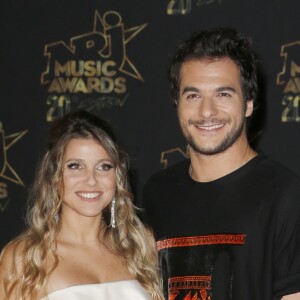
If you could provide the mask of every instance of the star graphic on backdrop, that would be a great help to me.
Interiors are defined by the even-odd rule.
[[[6,136],[2,126],[2,123],[0,121],[0,173],[0,177],[3,178],[20,185],[25,186],[22,180],[17,173],[10,164],[7,159],[7,151],[19,140],[26,134],[28,130],[22,131],[9,135]]]

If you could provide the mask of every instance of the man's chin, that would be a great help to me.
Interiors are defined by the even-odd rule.
[[[199,154],[208,156],[217,155],[222,153],[232,146],[233,143],[224,142],[220,144],[214,145],[206,145],[205,147],[202,145],[197,144],[192,141],[188,141],[190,147],[194,152]]]

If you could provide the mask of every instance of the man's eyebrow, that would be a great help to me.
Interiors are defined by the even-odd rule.
[[[231,86],[222,86],[217,88],[216,87],[216,92],[230,91],[236,93],[236,89]]]
[[[195,87],[189,86],[187,86],[183,89],[182,94],[182,95],[187,92],[198,92],[196,93],[200,92],[200,89],[199,89]]]
[[[216,93],[217,92],[232,91],[231,92],[235,93],[237,92],[235,88],[231,86],[222,86],[215,89]],[[199,93],[200,91],[201,90],[197,88],[192,86],[187,86],[183,89],[182,94],[182,95],[187,92],[194,92]]]

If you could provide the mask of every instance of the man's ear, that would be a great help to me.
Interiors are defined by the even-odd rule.
[[[254,107],[253,100],[254,99],[251,99],[246,101],[246,106],[245,117],[250,117],[252,115]]]

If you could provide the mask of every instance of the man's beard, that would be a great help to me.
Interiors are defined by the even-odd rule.
[[[207,155],[214,155],[219,154],[223,152],[232,146],[240,137],[243,131],[245,121],[246,117],[243,117],[239,124],[235,127],[231,129],[231,130],[227,135],[217,146],[213,147],[208,147],[202,146],[197,144],[190,132],[186,130],[184,134],[187,141],[194,151],[200,154]],[[216,121],[214,120],[215,123],[224,123],[224,120],[220,121]],[[225,124],[230,124],[230,121],[226,120]],[[199,123],[197,122],[190,122],[193,123]]]

